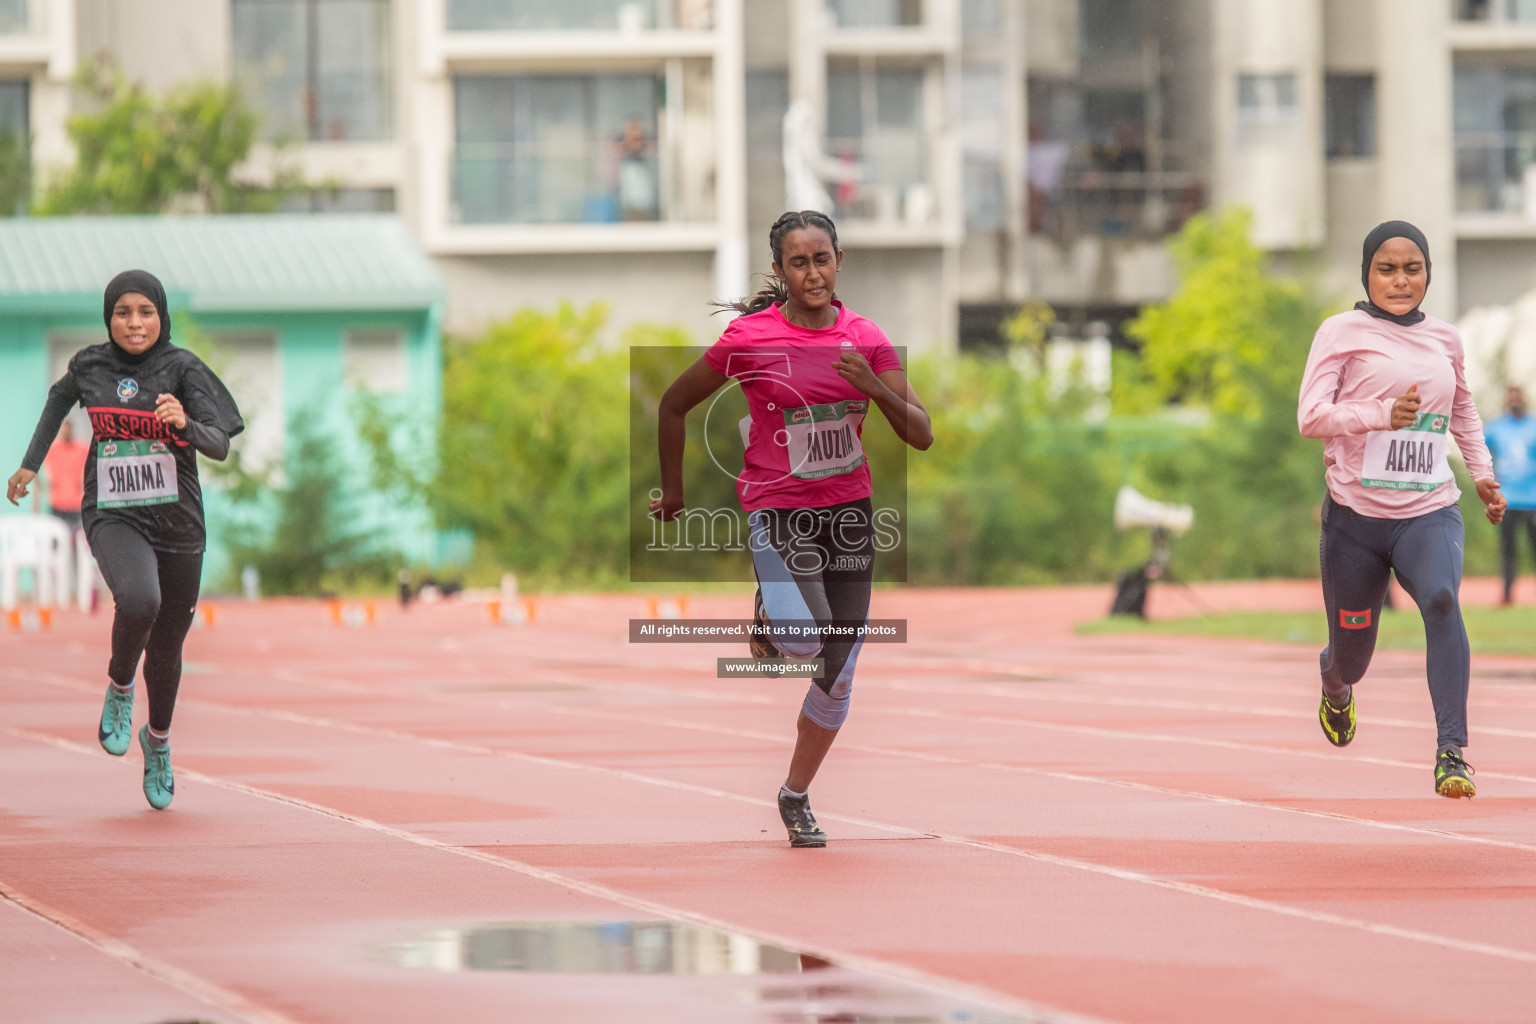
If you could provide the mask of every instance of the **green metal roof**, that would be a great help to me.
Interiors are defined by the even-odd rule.
[[[406,310],[424,309],[444,298],[444,286],[435,268],[394,214],[274,214],[254,215],[74,217],[0,219],[0,311],[76,309],[86,297],[97,303],[107,282],[121,270],[136,268],[150,271],[193,312]]]

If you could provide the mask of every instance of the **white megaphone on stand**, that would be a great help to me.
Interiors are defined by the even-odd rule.
[[[1145,602],[1152,582],[1165,576],[1171,552],[1169,537],[1185,534],[1193,525],[1194,511],[1191,506],[1161,502],[1147,497],[1128,485],[1119,489],[1114,508],[1114,525],[1122,531],[1143,527],[1152,529],[1152,553],[1148,563],[1122,574],[1118,579],[1111,614],[1129,614],[1146,618]]]
[[[1114,507],[1114,524],[1117,529],[1123,531],[1140,527],[1147,527],[1164,530],[1176,536],[1185,534],[1193,525],[1194,511],[1192,506],[1160,502],[1147,497],[1127,484],[1119,490]]]

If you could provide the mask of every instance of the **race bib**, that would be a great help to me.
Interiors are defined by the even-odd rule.
[[[1413,424],[1402,429],[1370,432],[1367,436],[1360,483],[1366,487],[1395,490],[1432,491],[1454,478],[1447,460],[1447,430],[1450,418],[1447,414],[1419,412]]]
[[[165,442],[141,440],[99,441],[97,451],[97,508],[118,508],[173,503],[179,501],[179,494],[176,463]]]
[[[848,400],[843,402],[788,409],[784,410],[784,427],[791,475],[800,479],[815,479],[851,473],[867,461],[858,433],[868,406],[867,400]]]

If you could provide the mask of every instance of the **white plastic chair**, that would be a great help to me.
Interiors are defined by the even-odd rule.
[[[72,538],[70,529],[56,517],[40,515],[0,516],[0,606],[7,610],[17,608],[20,598],[20,574],[23,569],[31,570],[33,583],[33,598],[38,607],[52,608],[68,597],[71,587]]]

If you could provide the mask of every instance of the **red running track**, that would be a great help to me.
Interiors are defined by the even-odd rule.
[[[173,738],[178,794],[169,812],[150,811],[139,790],[139,757],[108,758],[94,741],[106,660],[107,616],[62,615],[48,633],[0,632],[0,1019],[9,1022],[831,1021],[1414,1022],[1531,1022],[1536,1009],[1536,660],[1474,657],[1471,761],[1478,769],[1479,797],[1455,802],[1432,795],[1434,734],[1420,655],[1384,651],[1359,691],[1360,735],[1344,752],[1327,747],[1316,723],[1316,651],[1306,647],[1177,638],[1076,638],[1070,625],[1103,612],[1106,590],[877,591],[874,615],[910,620],[910,643],[864,648],[851,717],[812,794],[831,842],[825,850],[789,850],[773,806],[804,681],[716,680],[713,659],[737,648],[627,644],[625,620],[647,614],[643,596],[575,596],[545,600],[532,626],[492,625],[476,606],[382,607],[374,627],[340,628],[314,603],[219,604],[216,628],[194,632]],[[462,970],[460,930],[505,922],[684,921],[805,953],[804,972],[785,974],[596,974]],[[1207,606],[1314,607],[1315,583],[1199,588]],[[692,615],[739,617],[749,597],[693,597]]]

